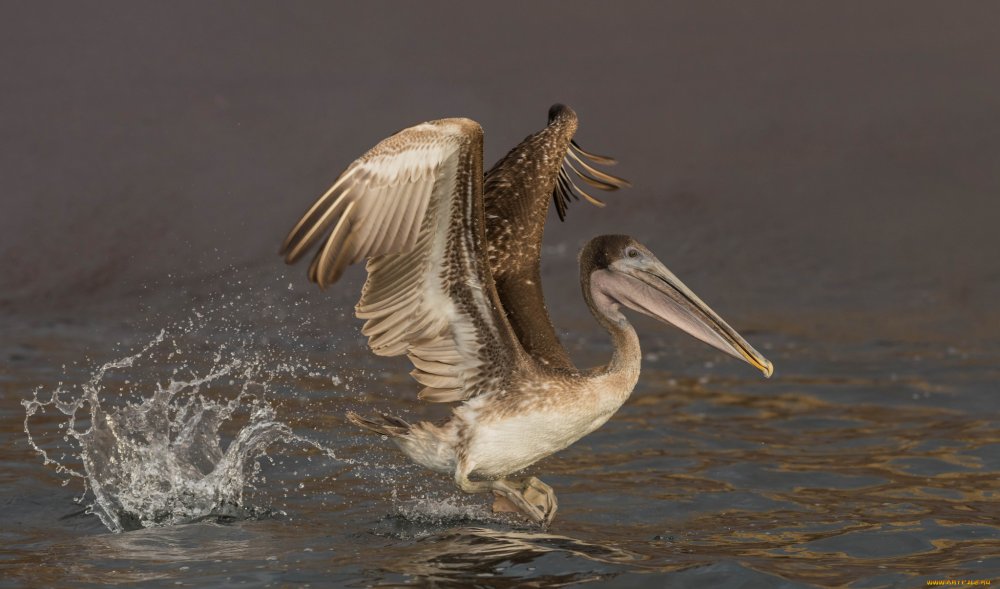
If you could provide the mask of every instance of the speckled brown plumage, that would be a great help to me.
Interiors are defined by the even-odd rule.
[[[546,309],[541,285],[540,262],[544,230],[551,200],[556,204],[559,217],[564,220],[569,199],[581,191],[572,184],[565,170],[573,166],[572,157],[585,153],[571,142],[579,124],[576,113],[566,105],[556,104],[549,109],[549,124],[543,129],[527,137],[487,172],[484,190],[489,263],[503,307],[518,338],[528,354],[540,362],[556,368],[572,370],[573,366],[557,336]],[[614,190],[629,183],[619,178],[604,174],[606,180],[578,175],[603,190]],[[606,163],[614,163],[610,158],[588,154],[593,159]]]

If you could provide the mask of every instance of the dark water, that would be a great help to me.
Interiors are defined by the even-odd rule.
[[[241,586],[344,585],[716,587],[921,587],[934,580],[997,580],[1000,575],[1000,238],[1000,141],[997,12],[995,5],[882,4],[875,6],[757,4],[750,6],[557,4],[492,10],[444,5],[175,4],[10,5],[2,22],[0,273],[0,586]],[[358,272],[324,294],[306,284],[303,268],[285,268],[274,253],[288,226],[348,161],[397,128],[440,116],[470,116],[484,124],[491,161],[542,123],[549,104],[558,100],[577,108],[583,147],[615,155],[635,188],[610,197],[607,210],[580,206],[547,233],[543,269],[548,304],[572,356],[581,366],[606,362],[611,347],[580,301],[575,255],[582,242],[601,232],[633,233],[776,365],[770,380],[674,331],[637,319],[646,362],[631,401],[600,430],[531,469],[560,495],[560,514],[546,533],[489,513],[486,499],[457,494],[446,479],[410,467],[388,443],[347,426],[343,412],[391,408],[413,420],[439,417],[444,408],[418,404],[406,361],[371,357],[350,314],[362,278]],[[48,405],[28,421],[33,441],[66,469],[45,465],[24,432],[25,400],[48,400],[55,393],[81,433],[97,423],[84,458],[63,411]],[[109,532],[98,492],[124,533]]]
[[[530,469],[558,490],[561,512],[547,533],[489,513],[486,499],[459,495],[444,478],[410,467],[386,442],[360,434],[342,418],[345,408],[391,407],[413,419],[438,415],[416,401],[402,363],[373,359],[330,301],[315,302],[314,290],[267,284],[266,270],[243,269],[241,278],[260,283],[237,294],[201,293],[191,286],[192,323],[149,317],[127,321],[7,320],[3,388],[3,570],[6,585],[45,585],[127,583],[241,586],[436,583],[443,586],[550,586],[595,582],[619,586],[920,586],[928,579],[989,579],[999,570],[1000,437],[995,402],[1000,350],[996,342],[957,346],[895,339],[865,343],[809,339],[789,329],[754,329],[750,336],[781,370],[769,381],[683,337],[643,323],[645,373],[631,400],[611,422],[581,442]],[[245,358],[255,368],[211,381],[199,392],[211,399],[235,399],[251,380],[254,394],[274,406],[273,419],[321,447],[278,439],[238,477],[241,506],[229,505],[199,522],[140,529],[113,535],[96,516],[82,513],[94,494],[77,503],[83,480],[47,469],[26,444],[19,401],[35,389],[65,388],[64,401],[78,394],[72,386],[90,381],[115,347],[136,352],[154,341],[161,328],[169,345],[146,353],[132,366],[108,370],[100,390],[109,411],[123,400],[150,397],[157,383],[203,376],[219,365],[218,348],[233,350],[226,358]],[[34,441],[73,468],[75,443],[63,440],[65,416],[50,409],[31,418]],[[583,319],[564,336],[580,363],[595,362],[610,352],[607,340]],[[238,415],[221,427],[223,448],[250,419]],[[154,301],[160,315],[173,293]],[[177,520],[192,515],[176,505]],[[153,495],[152,486],[131,494]],[[167,313],[185,314],[176,304]]]

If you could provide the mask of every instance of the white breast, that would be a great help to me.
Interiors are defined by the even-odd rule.
[[[575,395],[572,403],[540,403],[497,419],[479,418],[488,412],[478,410],[474,403],[467,406],[470,411],[466,416],[472,426],[468,446],[468,458],[475,463],[473,474],[489,478],[503,477],[527,467],[541,459],[567,447],[604,424],[617,410],[627,397],[627,393],[623,396],[611,399],[594,391],[588,390]]]

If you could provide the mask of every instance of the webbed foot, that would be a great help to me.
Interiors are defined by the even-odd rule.
[[[530,477],[516,483],[508,481],[495,481],[493,491],[496,496],[493,506],[494,513],[521,513],[527,516],[534,522],[545,528],[551,523],[558,508],[558,503],[555,493],[551,487],[535,477]]]

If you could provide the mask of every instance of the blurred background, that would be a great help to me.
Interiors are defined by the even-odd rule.
[[[467,115],[486,129],[487,166],[544,123],[549,104],[562,101],[576,109],[582,121],[577,138],[585,148],[619,158],[615,172],[632,180],[635,188],[608,196],[606,209],[575,205],[565,225],[551,219],[544,273],[557,314],[586,313],[575,287],[577,247],[597,232],[629,232],[648,244],[673,270],[726,315],[849,337],[995,338],[1000,330],[995,303],[1000,293],[1000,173],[1000,83],[996,4],[971,2],[946,12],[933,3],[828,4],[779,2],[705,4],[623,3],[291,3],[218,2],[202,3],[107,2],[95,4],[9,3],[3,18],[0,108],[0,308],[6,313],[120,314],[139,310],[139,292],[200,285],[225,268],[251,268],[304,285],[304,268],[285,269],[275,251],[288,228],[351,160],[397,129],[434,118]]]

